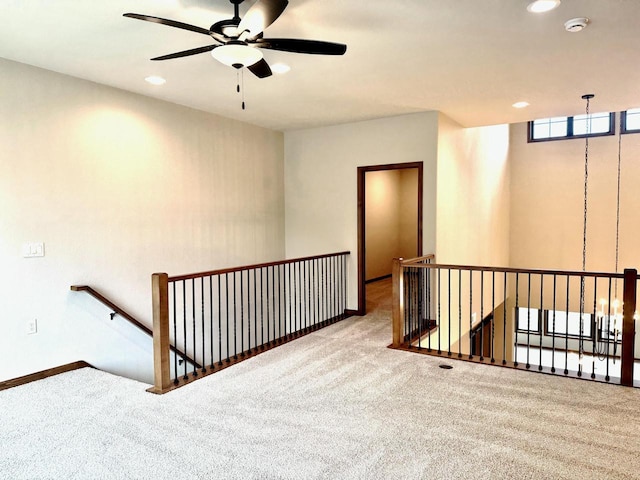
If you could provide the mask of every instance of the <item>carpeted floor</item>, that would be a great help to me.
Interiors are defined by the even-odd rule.
[[[391,337],[389,305],[384,296],[369,296],[375,311],[363,318],[353,318],[307,336],[161,397],[144,392],[146,385],[87,368],[0,392],[0,479],[388,479],[392,478],[427,479],[575,479],[640,479],[640,390],[452,361],[453,370],[439,369],[440,359],[386,349]]]

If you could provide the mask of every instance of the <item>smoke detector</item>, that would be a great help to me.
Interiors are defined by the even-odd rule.
[[[586,28],[589,23],[589,19],[582,17],[580,18],[574,18],[569,20],[565,22],[564,27],[565,25],[565,30],[571,33],[576,33],[581,31]]]

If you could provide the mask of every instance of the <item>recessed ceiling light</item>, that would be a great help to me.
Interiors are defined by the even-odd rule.
[[[536,0],[529,4],[527,8],[528,11],[534,13],[542,13],[547,12],[554,9],[560,5],[561,0]]]
[[[528,102],[524,101],[519,101],[521,102],[517,102],[512,105],[514,108],[518,108],[519,109],[527,107],[530,105]]]
[[[162,85],[166,83],[165,79],[159,76],[150,76],[145,78],[145,82],[146,81],[151,84],[156,85]]]
[[[282,74],[286,73],[290,71],[290,67],[287,65],[283,63],[276,63],[271,66],[271,68],[273,72],[278,74]]]

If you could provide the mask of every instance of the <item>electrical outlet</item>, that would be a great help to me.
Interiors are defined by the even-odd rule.
[[[473,312],[472,315],[472,323],[475,324],[476,320],[477,316],[476,318],[476,312]]]
[[[32,319],[27,322],[27,334],[29,335],[36,334],[37,332],[37,319]]]

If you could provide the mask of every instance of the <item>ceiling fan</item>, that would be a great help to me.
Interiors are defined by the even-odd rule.
[[[258,77],[263,78],[271,76],[272,72],[260,49],[267,49],[298,53],[326,55],[344,55],[347,47],[343,44],[313,40],[281,38],[263,38],[263,31],[280,16],[288,5],[288,0],[257,0],[241,19],[239,15],[239,5],[245,0],[229,0],[234,6],[234,14],[233,18],[216,22],[208,29],[172,20],[147,15],[132,13],[124,13],[125,17],[166,25],[210,36],[218,43],[152,58],[151,60],[168,60],[208,52],[221,63],[239,69],[245,67]]]

